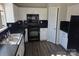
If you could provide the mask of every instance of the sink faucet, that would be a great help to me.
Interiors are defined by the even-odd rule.
[[[7,36],[10,36],[10,31],[8,31],[7,34]]]
[[[10,31],[8,31],[7,34],[7,41],[9,41],[13,39],[10,33]]]

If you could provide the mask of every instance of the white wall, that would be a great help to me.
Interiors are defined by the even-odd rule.
[[[61,6],[60,5],[59,16],[59,20],[62,21],[66,21],[67,13],[67,6],[65,5]]]
[[[79,15],[79,4],[75,4],[77,5],[68,6],[67,11],[67,21],[70,21],[71,15]]]
[[[27,18],[26,14],[39,14],[39,19],[42,20],[47,20],[47,8],[31,8],[19,7],[19,19],[22,20],[26,20]]]

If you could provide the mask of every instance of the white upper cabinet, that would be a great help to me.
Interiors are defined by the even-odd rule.
[[[6,19],[7,23],[10,23],[15,22],[13,9],[13,4],[11,3],[5,3],[5,9]]]

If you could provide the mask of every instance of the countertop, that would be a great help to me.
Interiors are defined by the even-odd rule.
[[[18,45],[10,45],[0,44],[0,56],[15,56],[17,51]]]
[[[62,31],[68,34],[68,31],[63,30],[59,29]]]
[[[18,48],[19,47],[19,43],[18,45],[14,44],[15,45],[5,44],[0,44],[0,56],[15,56]],[[21,41],[21,40],[20,39],[20,41]]]
[[[2,27],[4,28],[0,28],[0,32],[2,32],[6,29],[8,28],[6,27]]]

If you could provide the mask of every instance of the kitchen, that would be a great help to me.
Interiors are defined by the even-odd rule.
[[[73,5],[76,6],[76,4],[60,4],[62,3],[56,4],[52,3],[48,4],[47,3],[43,4],[45,3],[38,4],[28,3],[30,4],[24,3],[26,4],[20,3],[7,3],[3,4],[0,4],[0,11],[1,9],[0,14],[1,15],[0,18],[1,19],[0,22],[1,22],[0,25],[1,29],[0,30],[0,55],[4,56],[3,55],[7,56],[5,55],[11,56],[9,55],[14,56],[24,56],[25,50],[25,43],[31,41],[30,39],[29,41],[30,30],[34,28],[26,29],[30,26],[28,23],[32,21],[32,20],[37,19],[39,19],[34,22],[38,22],[37,25],[39,25],[37,32],[38,32],[38,37],[36,38],[40,40],[38,41],[48,41],[53,43],[57,45],[60,45],[64,48],[62,49],[68,50],[68,41],[69,43],[68,38],[68,31],[71,14],[72,13],[74,14],[71,15],[76,15],[73,12],[74,11],[69,11],[71,10],[74,8]],[[30,17],[32,18],[33,19],[31,19],[30,21]],[[31,25],[32,27],[34,24]],[[62,24],[63,26],[60,25]],[[63,24],[68,24],[66,25]],[[33,38],[32,41],[34,40]],[[71,45],[70,42],[69,44]],[[32,17],[33,16],[34,16],[33,18]],[[72,9],[69,9],[70,8]],[[67,31],[64,31],[65,30]]]

